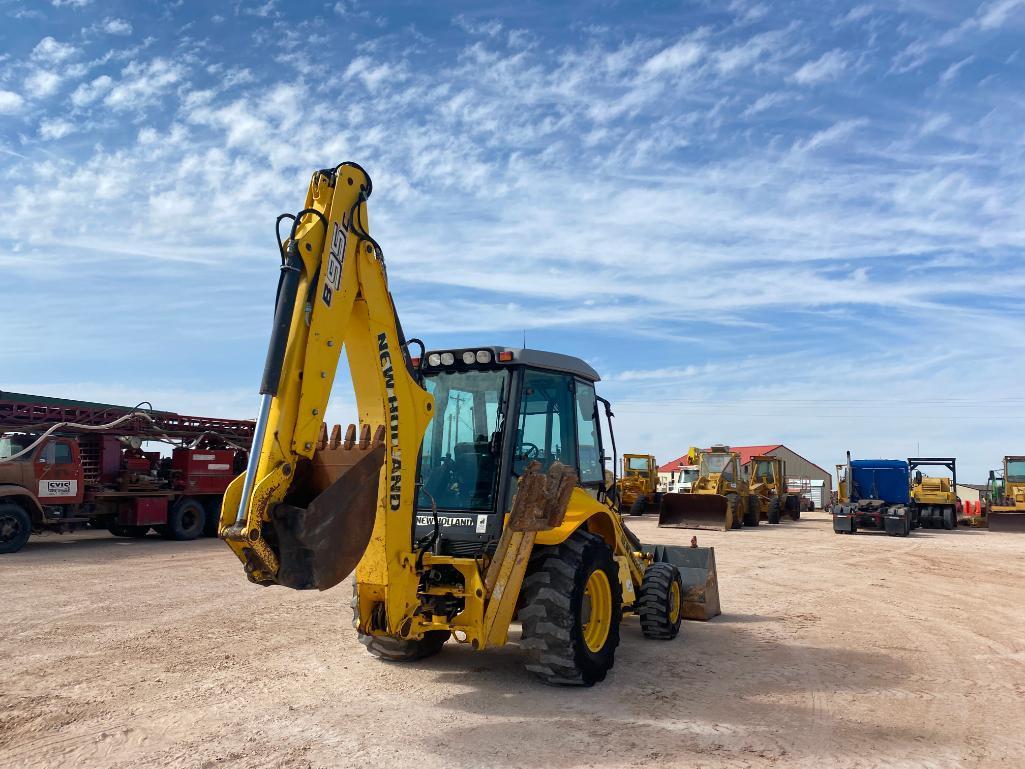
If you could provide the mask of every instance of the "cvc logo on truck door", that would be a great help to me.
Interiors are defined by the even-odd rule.
[[[77,495],[77,480],[40,480],[38,494],[39,498],[69,497]]]

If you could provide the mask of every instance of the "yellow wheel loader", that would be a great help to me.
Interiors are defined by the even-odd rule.
[[[433,351],[403,334],[389,290],[382,249],[369,233],[367,207],[372,181],[359,165],[347,163],[314,173],[302,211],[278,218],[292,224],[280,244],[282,264],[252,452],[247,469],[226,491],[218,532],[242,562],[250,580],[260,585],[327,590],[354,572],[352,607],[359,638],[372,654],[387,660],[412,660],[437,653],[450,638],[480,650],[506,644],[514,618],[522,625],[519,641],[529,670],[550,684],[590,685],[603,679],[613,663],[623,613],[637,614],[645,636],[667,640],[677,636],[682,616],[718,614],[713,554],[708,550],[645,547],[625,528],[611,501],[614,484],[605,483],[604,461],[616,459],[610,405],[594,392],[598,374],[582,360],[557,353],[481,345]],[[361,426],[328,430],[322,422],[343,348],[346,354]],[[705,569],[689,568],[697,557],[704,557]]]
[[[766,455],[760,455],[751,457],[748,475],[748,518],[758,515],[758,519],[774,525],[780,523],[784,514],[794,521],[800,519],[801,507],[800,495],[788,493],[785,465],[784,461],[778,457]]]
[[[990,472],[990,487],[998,489],[989,505],[987,515],[989,529],[993,531],[1018,532],[1025,532],[1025,456],[1005,456],[1003,463],[1004,474],[1002,487],[997,485],[995,472]]]
[[[622,462],[623,477],[616,484],[619,512],[622,514],[627,513],[632,516],[639,516],[650,510],[658,511],[662,494],[658,490],[658,466],[654,456],[645,454],[624,454]]]
[[[758,512],[749,506],[748,487],[742,476],[738,453],[723,445],[716,445],[707,450],[693,450],[699,469],[698,476],[688,493],[667,493],[662,495],[659,522],[659,527],[717,530],[738,529],[743,525],[758,526]]]

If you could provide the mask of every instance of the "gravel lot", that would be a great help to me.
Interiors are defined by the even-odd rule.
[[[1025,764],[1025,536],[973,530],[915,532],[908,540],[872,534],[835,537],[824,514],[813,514],[796,523],[725,533],[699,532],[701,545],[715,545],[724,615],[708,623],[687,623],[676,642],[644,640],[635,618],[626,619],[616,667],[604,684],[586,690],[543,687],[521,669],[517,646],[479,654],[451,642],[437,658],[410,665],[383,664],[367,655],[350,626],[347,585],[319,595],[251,586],[224,543],[118,539],[96,533],[33,538],[21,553],[0,557],[3,614],[0,625],[0,767],[34,767],[469,767],[1019,767]],[[694,532],[657,529],[651,516],[630,525],[643,540],[686,544]]]

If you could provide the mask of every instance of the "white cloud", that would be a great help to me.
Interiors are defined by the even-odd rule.
[[[798,69],[792,76],[792,80],[803,85],[809,85],[837,79],[845,70],[850,59],[850,55],[838,49],[834,49],[824,54],[815,60],[807,62]]]
[[[25,94],[30,98],[45,98],[53,94],[60,86],[61,78],[56,72],[45,70],[36,70],[26,77],[24,83]]]
[[[688,37],[660,51],[645,62],[642,69],[646,74],[654,76],[679,73],[694,66],[700,61],[705,50],[705,46],[700,42]]]
[[[0,90],[0,114],[16,114],[21,111],[24,105],[24,100],[20,94],[7,90]]]
[[[963,68],[970,64],[975,58],[974,54],[963,59],[948,66],[940,76],[940,83],[946,85],[955,79]]]
[[[119,18],[107,18],[102,22],[101,29],[108,34],[112,35],[125,36],[130,35],[133,30],[132,24],[127,20]]]
[[[861,4],[852,8],[843,16],[837,19],[833,24],[837,26],[845,24],[857,22],[869,17],[874,10],[874,6],[867,4]]]
[[[58,8],[62,7],[83,8],[90,4],[93,0],[50,0],[52,5]]]
[[[169,88],[182,80],[185,71],[180,65],[158,57],[146,63],[131,62],[122,70],[122,79],[111,87],[104,99],[104,104],[113,109],[118,110],[140,109],[150,104]]]
[[[59,118],[53,119],[45,119],[40,122],[39,132],[40,138],[51,140],[58,140],[74,132],[76,126],[69,121]]]
[[[743,117],[749,118],[755,116],[791,99],[790,95],[784,92],[773,92],[765,94],[760,97],[742,113]]]
[[[113,84],[112,77],[105,75],[101,75],[89,83],[81,83],[71,95],[71,102],[77,107],[83,107],[90,104],[110,90]]]
[[[809,151],[840,142],[850,137],[855,131],[868,123],[867,119],[860,118],[839,121],[827,128],[813,134],[806,140],[796,142],[794,149],[800,152]]]
[[[65,61],[78,53],[79,49],[73,45],[58,42],[55,38],[48,36],[41,40],[34,48],[31,54],[31,58],[38,61],[51,64],[58,64]]]

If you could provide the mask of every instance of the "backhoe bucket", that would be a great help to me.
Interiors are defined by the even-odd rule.
[[[1000,512],[990,511],[988,515],[988,526],[990,531],[1018,533],[1025,532],[1025,512]]]
[[[339,425],[334,426],[329,442],[324,425],[312,462],[302,471],[298,471],[286,500],[274,509],[272,522],[277,537],[280,561],[276,583],[292,588],[325,590],[336,585],[352,573],[369,544],[375,523],[380,474],[385,456],[384,428],[380,426],[371,442],[369,426],[363,425],[359,442],[355,441],[355,427],[350,425],[343,442]]]
[[[732,524],[729,514],[729,505],[726,497],[715,494],[677,493],[662,494],[658,526],[665,528],[679,528],[722,531],[728,530]]]

